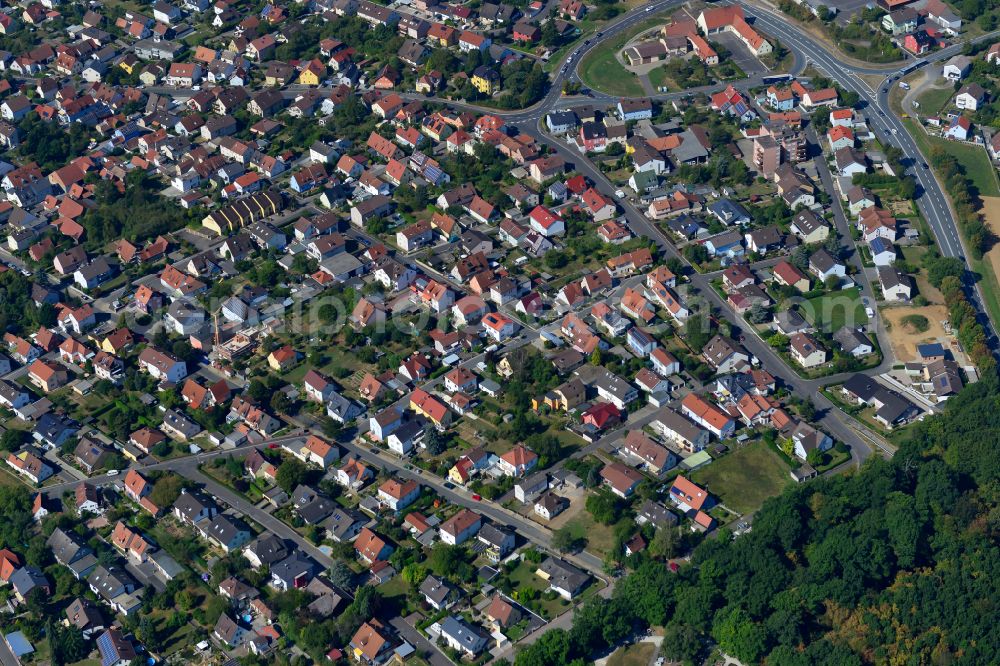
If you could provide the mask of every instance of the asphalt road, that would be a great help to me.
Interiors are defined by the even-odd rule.
[[[811,63],[846,89],[858,93],[872,127],[884,141],[899,146],[906,156],[920,156],[917,147],[899,118],[893,115],[888,103],[888,92],[894,78],[875,90],[860,74],[891,74],[900,68],[900,63],[867,67],[855,67],[844,64],[819,41],[795,27],[782,16],[762,6],[743,3],[747,13],[761,32],[779,39],[793,55],[792,74],[799,74]],[[611,196],[615,188],[592,163],[562,141],[546,134],[542,128],[545,115],[555,108],[614,102],[618,99],[595,90],[590,96],[568,98],[560,95],[564,81],[580,81],[578,66],[583,57],[601,42],[612,38],[646,20],[683,4],[681,0],[662,0],[628,13],[603,28],[601,38],[594,37],[565,56],[565,60],[553,73],[551,86],[545,97],[530,108],[513,111],[500,111],[471,104],[441,100],[445,104],[500,116],[523,132],[547,143],[578,171],[589,177],[604,194]],[[817,392],[820,381],[802,379],[788,369],[764,341],[750,332],[743,343],[774,375],[779,377],[798,395],[812,395],[821,412],[820,424],[833,435],[850,444],[856,463],[871,455],[872,447],[841,414]],[[966,254],[947,200],[940,185],[929,170],[923,168],[923,158],[915,157],[909,166],[920,186],[917,201],[945,256],[965,258]],[[631,202],[618,200],[634,233],[646,236],[657,242],[668,256],[679,256],[673,245]],[[379,455],[380,463],[404,477],[417,478],[450,500],[468,506],[470,499],[446,488],[435,480],[410,472],[392,460]],[[707,284],[707,278],[695,275],[694,282],[708,301],[728,320],[742,330],[744,323]],[[958,44],[920,59],[911,59],[906,66],[917,64],[930,67],[962,51],[962,45]],[[518,522],[512,514],[489,504],[477,504],[474,508],[504,525]],[[531,524],[516,526],[541,544],[548,544],[547,534]],[[709,86],[693,90],[657,95],[653,99],[668,100],[698,92],[710,92],[723,86]],[[191,96],[192,90],[153,87],[149,91],[183,98]],[[743,89],[761,84],[760,78],[749,78],[738,83]],[[976,287],[969,281],[970,293],[977,308],[982,312]],[[290,97],[299,94],[304,87],[291,85],[284,93]],[[824,187],[831,188],[829,177],[820,169]],[[600,562],[590,562],[588,569],[600,568]],[[838,228],[846,223],[840,210]],[[835,382],[837,377],[824,378],[823,383]],[[370,459],[369,451],[354,451]],[[998,31],[977,39],[991,39]],[[424,98],[406,93],[403,97]]]
[[[915,142],[900,118],[895,115],[889,105],[889,92],[898,78],[898,74],[891,74],[879,89],[874,89],[858,75],[874,73],[886,74],[886,69],[870,68],[852,68],[845,65],[814,39],[793,27],[777,14],[755,6],[752,10],[762,31],[780,38],[783,44],[794,50],[808,54],[808,60],[846,89],[857,93],[864,104],[862,111],[868,115],[871,126],[882,140],[891,145],[897,145],[909,159],[907,173],[914,175],[919,186],[916,201],[935,236],[943,256],[960,258],[967,263],[967,255],[949,202],[941,185],[930,170],[923,167],[927,156],[922,156]],[[982,306],[982,296],[969,271],[966,283],[967,290],[991,339],[995,344],[994,328],[989,321]],[[931,67],[961,52],[963,45],[957,44],[920,59],[914,60],[909,66]],[[980,41],[997,36],[995,31],[974,41]]]

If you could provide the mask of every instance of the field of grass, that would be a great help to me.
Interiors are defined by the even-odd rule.
[[[967,175],[978,189],[979,196],[990,197],[1000,196],[1000,187],[994,167],[990,161],[985,149],[929,136],[911,119],[904,119],[904,123],[922,153],[927,156],[932,146],[939,146],[956,157],[963,166]],[[982,276],[980,287],[988,315],[995,322],[1000,321],[1000,284],[990,262],[969,257],[970,268]]]
[[[584,84],[592,88],[612,95],[625,96],[642,96],[644,90],[637,77],[625,69],[616,57],[617,52],[633,37],[655,26],[663,23],[663,16],[641,22],[636,26],[614,39],[604,41],[584,57],[580,64],[580,77]]]
[[[868,320],[857,288],[853,288],[829,293],[806,301],[801,306],[803,316],[816,327],[829,332],[835,332],[846,324],[854,326],[860,326],[866,324]]]
[[[580,67],[580,75],[583,82],[592,88],[612,95],[627,96],[641,96],[644,91],[636,76],[632,73],[627,71],[618,61],[616,57],[617,48],[599,47],[586,56]]]
[[[647,666],[652,660],[656,650],[655,644],[648,642],[642,642],[634,645],[623,647],[614,652],[607,661],[607,666]]]
[[[614,536],[613,527],[600,524],[595,521],[589,512],[581,510],[578,514],[566,523],[565,527],[570,530],[575,538],[586,540],[585,549],[595,555],[603,558],[614,546]]]
[[[662,66],[661,66],[649,71],[648,77],[652,86],[658,91],[660,87],[665,86],[671,89],[672,85],[672,80],[666,75],[666,69]]]
[[[0,469],[0,486],[14,487],[19,486],[24,487],[26,484],[20,481],[18,477],[14,473],[9,471],[6,469]]]
[[[955,93],[952,87],[944,88],[931,88],[925,91],[918,96],[917,100],[921,112],[931,115],[937,114],[950,100]]]
[[[742,513],[756,511],[767,498],[778,495],[791,481],[788,465],[762,442],[756,442],[733,452],[692,473],[691,477],[694,482],[704,487],[730,509]]]
[[[990,160],[985,148],[944,139],[928,135],[922,128],[917,126],[910,118],[905,121],[912,136],[923,154],[928,156],[932,148],[938,147],[954,157],[962,166],[981,196],[1000,197],[1000,190],[994,168]]]
[[[548,584],[534,573],[539,565],[523,560],[509,575],[510,582],[515,591],[526,587],[537,590],[541,593],[535,601],[528,604],[532,611],[547,619],[553,618],[561,614],[569,604],[565,600],[557,596],[552,599],[545,599],[545,593],[548,589]]]

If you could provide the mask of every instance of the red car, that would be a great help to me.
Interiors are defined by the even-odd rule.
[[[472,497],[473,500],[477,501],[481,501],[482,498],[481,495],[477,494],[473,494]]]
[[[269,449],[278,449],[279,447],[279,445],[275,443],[270,443],[268,446]]]

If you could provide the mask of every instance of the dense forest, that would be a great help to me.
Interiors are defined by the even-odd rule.
[[[612,599],[587,603],[576,615],[571,630],[552,630],[517,655],[516,666],[550,666],[585,663],[585,658],[620,642],[646,626],[665,626],[664,655],[695,664],[715,646],[747,664],[761,663],[785,666],[875,664],[992,664],[1000,653],[1000,549],[1000,456],[996,441],[1000,428],[1000,395],[996,376],[991,374],[948,402],[945,412],[918,424],[890,462],[873,456],[858,473],[797,485],[767,502],[755,518],[753,532],[735,539],[709,538],[694,551],[691,564],[673,575],[663,563],[639,556],[630,573],[617,583]]]

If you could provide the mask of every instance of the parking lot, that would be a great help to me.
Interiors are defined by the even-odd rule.
[[[743,70],[745,74],[751,77],[755,76],[766,75],[769,71],[747,48],[735,35],[727,32],[713,34],[711,39],[717,42],[730,51],[732,60]]]
[[[828,8],[836,9],[838,13],[836,20],[841,24],[846,25],[854,14],[859,14],[869,5],[875,5],[869,0],[831,0],[825,3]]]

